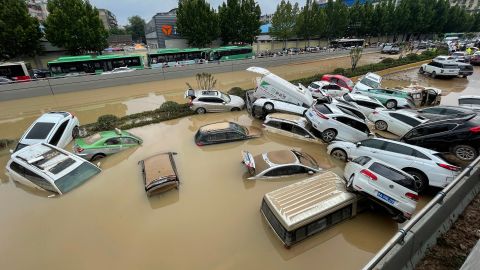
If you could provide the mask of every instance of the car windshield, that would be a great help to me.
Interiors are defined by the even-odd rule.
[[[368,168],[372,171],[401,185],[412,190],[416,190],[415,186],[414,185],[413,179],[409,177],[404,173],[376,162],[375,162]]]
[[[242,126],[235,123],[230,123],[231,128],[244,134],[248,135],[248,130],[247,128]]]
[[[350,87],[354,87],[354,83],[351,81],[353,80],[347,79],[345,81],[348,86]]]
[[[25,144],[18,143],[16,147],[14,152],[18,151],[23,148],[29,145]]]
[[[380,85],[380,83],[374,81],[366,77],[364,77],[360,82],[363,84],[368,86],[372,88],[378,88]]]
[[[26,139],[45,139],[48,135],[54,126],[55,124],[56,123],[38,122],[33,126],[33,127],[28,134],[27,133]]]
[[[100,133],[95,133],[97,134],[94,134],[84,139],[84,141],[88,144],[92,144],[96,142],[101,139],[101,137]]]
[[[313,168],[318,169],[319,167],[315,160],[310,156],[308,154],[295,151],[292,150],[292,151],[297,157],[300,163],[306,166]]]
[[[480,105],[480,98],[463,98],[458,100],[460,106],[461,105],[472,104],[476,105]]]
[[[228,103],[232,100],[231,99],[229,95],[227,94],[221,93],[221,98]]]
[[[88,162],[83,162],[82,164],[73,170],[62,177],[55,181],[55,184],[62,193],[62,194],[66,193],[85,182],[96,174],[100,173],[100,169],[94,165]]]

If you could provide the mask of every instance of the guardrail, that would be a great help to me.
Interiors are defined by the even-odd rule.
[[[480,166],[480,156],[469,165],[448,185],[441,191],[404,226],[400,229],[368,263],[362,270],[367,270],[376,269],[382,261],[383,266],[388,265],[385,269],[398,269],[413,268],[415,262],[405,260],[405,255],[410,256],[410,260],[415,255],[417,261],[422,258],[427,245],[434,242],[441,231],[446,231],[454,221],[452,217],[456,211],[461,213],[465,207],[478,192],[479,186],[478,175],[472,175],[472,172],[477,173]],[[437,226],[437,229],[432,231],[421,228],[414,229],[417,224],[424,223],[420,225],[431,229],[435,224],[427,224],[430,218]],[[469,192],[475,193],[470,195],[470,200],[462,204],[452,199],[461,198],[466,199]],[[421,239],[413,239],[420,236],[414,233],[426,232],[430,231],[430,235],[420,235]],[[445,199],[451,195],[452,198],[450,205],[446,206]],[[437,219],[444,219],[442,223],[438,223]],[[389,254],[394,249],[397,254]],[[395,255],[403,258],[396,260]],[[444,226],[444,222],[449,222],[449,225]],[[407,236],[411,242],[406,243]],[[398,261],[403,261],[404,265],[399,264]],[[435,238],[432,240],[432,233]],[[390,265],[386,260],[391,261]],[[439,230],[443,225],[443,230]],[[478,170],[473,172],[474,168]],[[388,254],[391,257],[387,259]],[[451,211],[448,213],[444,212]]]

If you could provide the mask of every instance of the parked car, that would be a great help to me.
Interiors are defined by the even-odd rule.
[[[460,168],[450,164],[442,158],[441,154],[432,150],[392,140],[379,138],[371,138],[357,143],[343,142],[334,142],[328,145],[327,149],[327,153],[337,159],[344,161],[362,156],[367,156],[381,160],[389,164],[393,164],[397,167],[409,174],[416,177],[420,180],[417,184],[417,191],[420,193],[430,186],[443,188],[452,181],[458,175]]]
[[[384,105],[381,102],[374,98],[364,95],[360,94],[356,94],[348,93],[350,94],[345,94],[338,100],[342,100],[358,108],[362,113],[368,117],[371,113],[377,109],[386,109]]]
[[[433,58],[433,61],[441,62],[446,61],[455,61],[455,58],[453,56],[445,55],[440,55]]]
[[[403,136],[400,140],[407,143],[435,150],[441,152],[449,152],[455,155],[456,158],[463,161],[470,162],[478,157],[480,146],[480,117],[475,114],[472,114],[461,117],[453,117],[449,119],[438,120],[419,125],[411,130]]]
[[[190,89],[185,92],[185,98],[190,98],[190,104],[189,102],[190,109],[194,111],[199,114],[203,114],[209,112],[219,112],[234,111],[238,111],[242,110],[245,106],[244,100],[240,97],[233,95],[226,94],[222,92],[215,90],[194,90]]]
[[[317,143],[322,142],[314,134],[313,128],[307,120],[303,117],[295,115],[289,114],[274,113],[267,116],[263,124],[264,130],[270,132],[298,139]]]
[[[321,80],[323,81],[327,81],[331,83],[334,83],[340,86],[341,87],[346,88],[351,91],[353,90],[354,84],[351,79],[341,75],[336,75],[326,74],[322,76]]]
[[[77,155],[85,159],[90,160],[96,160],[107,156],[113,154],[120,152],[129,148],[137,146],[142,144],[142,139],[128,132],[117,129],[112,131],[105,131],[97,133],[85,138],[77,138],[74,143],[73,152]]]
[[[369,119],[374,123],[377,130],[384,131],[388,131],[396,135],[401,137],[413,128],[419,125],[428,121],[428,119],[420,115],[414,111],[408,110],[386,111],[388,110],[377,110],[369,115]]]
[[[466,78],[468,76],[473,75],[474,70],[472,65],[468,63],[465,63],[459,62],[457,63],[460,70],[459,72],[459,76]]]
[[[254,117],[262,119],[267,115],[271,113],[279,112],[295,114],[300,115],[304,115],[309,107],[307,106],[303,107],[295,104],[284,101],[274,99],[264,98],[255,98],[253,94],[255,92],[254,91],[247,91],[246,96],[246,107],[248,112]]]
[[[325,81],[316,81],[311,83],[308,87],[308,88],[311,92],[313,97],[315,98],[319,96],[320,97],[327,95],[334,97],[342,96],[343,94],[348,93],[351,91],[346,88],[340,87],[339,85]]]
[[[15,152],[27,146],[42,142],[43,142],[62,148],[68,145],[74,138],[78,137],[80,124],[78,118],[69,112],[60,112],[50,112],[44,114],[33,122],[32,124],[21,137],[14,151]]]
[[[46,69],[32,69],[31,74],[32,72],[32,78],[45,78],[50,77],[50,70]]]
[[[354,94],[362,94],[376,99],[382,103],[386,108],[391,109],[404,108],[408,108],[412,109],[415,108],[415,104],[410,94],[406,92],[390,89],[371,88],[363,90],[354,90]]]
[[[436,78],[438,76],[451,77],[455,77],[459,75],[460,70],[457,63],[456,62],[448,61],[433,61],[431,62],[426,64],[422,64],[422,65],[419,70],[419,73],[424,74],[424,73],[429,74],[432,78]]]
[[[439,105],[441,101],[442,90],[437,88],[425,86],[421,86],[414,84],[412,84],[403,88],[399,88],[398,90],[408,93],[412,98],[414,102],[417,107],[422,106],[430,106]]]
[[[355,103],[350,103],[345,101],[341,99],[333,99],[331,103],[332,104],[345,113],[356,117],[364,121],[365,123],[370,122],[366,115],[364,114],[362,109]]]
[[[194,138],[196,144],[199,146],[224,143],[255,138],[260,137],[262,133],[258,128],[252,127],[246,127],[233,122],[220,122],[216,123],[205,125],[199,128]]]
[[[177,154],[173,152],[168,152],[166,153],[158,154],[145,159],[139,162],[140,165],[145,187],[145,191],[148,197],[165,192],[169,190],[174,188],[178,189],[180,183],[176,166],[173,156]]]
[[[480,95],[463,95],[458,98],[458,102],[459,106],[467,108],[469,108],[476,111],[480,110]]]
[[[475,65],[480,65],[480,52],[478,51],[476,52],[472,55],[470,60],[470,64]]]
[[[311,124],[320,134],[321,139],[325,142],[328,143],[336,139],[355,142],[365,139],[372,135],[365,121],[352,114],[347,113],[337,107],[333,104],[314,104],[306,113],[306,118]]]
[[[354,190],[363,194],[375,202],[379,203],[387,209],[391,213],[395,220],[401,223],[411,218],[415,210],[418,199],[418,195],[416,191],[416,179],[412,176],[400,170],[393,166],[376,159],[365,156],[361,156],[347,163],[344,172],[344,176],[347,180],[347,189]]]
[[[381,76],[370,72],[365,75],[361,77],[359,81],[354,85],[353,91],[359,91],[366,90],[372,88],[380,88],[381,86],[382,77]]]
[[[381,53],[390,54],[399,54],[400,52],[400,47],[398,45],[394,45],[395,44],[391,45],[386,45],[382,48]]]
[[[0,85],[13,83],[14,81],[4,76],[0,76]]]
[[[314,158],[306,153],[294,150],[279,150],[265,153],[255,156],[246,151],[242,151],[243,163],[248,170],[251,176],[247,179],[275,178],[276,177],[288,176],[296,174],[313,174],[321,170]]]
[[[417,113],[422,116],[429,119],[437,119],[440,117],[460,117],[477,113],[471,109],[458,106],[439,105],[439,106],[430,107],[417,110]]]
[[[464,51],[457,51],[451,54],[453,55],[451,55],[455,60],[455,61],[459,62],[468,63],[470,62],[470,55],[466,54],[468,53]]]
[[[135,71],[135,69],[129,68],[126,66],[122,67],[114,68],[113,70],[109,71],[108,71],[101,73],[102,75],[113,74],[122,73],[126,73]]]
[[[98,167],[87,161],[75,155],[64,150],[49,144],[42,142],[33,145],[27,146],[12,154],[6,168],[13,180],[27,186],[60,194],[65,194],[90,179],[101,171]]]

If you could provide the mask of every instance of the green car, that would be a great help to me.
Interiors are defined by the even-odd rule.
[[[97,133],[85,138],[79,138],[75,140],[74,148],[73,149],[75,154],[87,160],[94,160],[119,152],[128,148],[133,147],[140,145],[143,141],[138,137],[128,132],[117,129],[113,131],[105,131]]]
[[[355,90],[355,94],[362,94],[374,98],[378,100],[389,109],[406,108],[411,109],[415,109],[415,104],[412,97],[411,97],[410,93],[391,89],[379,89],[371,88],[373,89],[359,90]]]

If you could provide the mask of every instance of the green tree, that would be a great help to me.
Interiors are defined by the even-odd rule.
[[[136,15],[128,18],[129,24],[125,27],[126,33],[130,34],[132,35],[132,39],[137,42],[141,42],[146,43],[145,32],[145,27],[146,23],[145,22],[140,16]]]
[[[190,46],[205,47],[218,37],[219,33],[218,15],[216,13],[205,0],[179,0],[177,15],[177,30],[182,36],[186,38]]]
[[[241,28],[241,4],[239,0],[228,0],[222,4],[218,9],[219,22],[220,30],[220,36],[224,44],[229,44],[229,43],[238,41],[239,37],[239,31]]]
[[[241,29],[239,36],[240,36],[240,42],[245,43],[252,44],[255,40],[256,36],[260,35],[260,28],[261,24],[260,20],[261,12],[260,6],[253,0],[243,0],[241,7],[241,18],[242,24],[240,29]]]
[[[359,0],[356,0],[354,4],[349,10],[349,22],[347,32],[350,35],[357,36],[357,38],[360,34],[361,30],[361,26],[363,14],[363,10],[362,5]]]
[[[327,4],[325,8],[325,12],[327,17],[326,22],[327,22],[326,26],[327,36],[328,38],[343,37],[346,33],[347,27],[349,22],[348,13],[349,12],[347,7],[343,1],[338,1],[328,0]]]
[[[0,60],[6,60],[25,55],[32,56],[42,51],[41,50],[40,39],[42,35],[39,27],[39,23],[37,19],[30,16],[26,4],[24,0],[0,0]]]
[[[297,17],[296,24],[296,28],[297,36],[301,37],[307,41],[310,47],[310,39],[315,35],[316,29],[316,17],[318,10],[315,6],[318,6],[314,1],[312,4],[311,0],[307,0],[306,4],[301,10]]]
[[[108,30],[108,31],[110,35],[125,35],[129,33],[126,30],[126,29],[115,27],[113,27]]]
[[[319,6],[315,1],[312,6],[313,21],[314,29],[314,36],[321,38],[326,36],[326,17],[325,10]]]
[[[53,45],[65,48],[73,54],[87,53],[93,51],[99,52],[108,46],[107,40],[108,34],[100,20],[98,10],[91,5],[88,1],[80,0],[50,0],[47,6],[49,14],[45,22],[45,31],[46,37]]]
[[[282,0],[280,4],[278,5],[276,10],[272,18],[272,26],[270,30],[270,34],[275,37],[284,41],[284,47],[286,47],[286,41],[295,35],[296,18],[299,10],[297,2],[293,5],[288,1]]]

